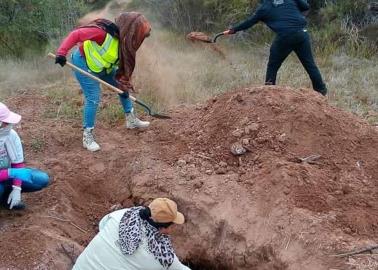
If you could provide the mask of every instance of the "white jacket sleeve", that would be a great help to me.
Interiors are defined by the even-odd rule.
[[[175,254],[175,256],[174,261],[172,265],[170,266],[168,270],[191,270],[190,268],[182,264],[179,260]]]
[[[12,129],[5,143],[5,144],[11,163],[20,163],[24,162],[24,158],[23,149],[20,137],[19,136],[16,131]]]

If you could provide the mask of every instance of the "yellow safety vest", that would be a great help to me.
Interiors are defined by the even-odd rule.
[[[105,68],[108,75],[112,71],[115,64],[117,64],[119,57],[119,40],[107,33],[105,40],[101,46],[94,41],[88,40],[83,42],[84,53],[85,51],[86,62],[90,70],[96,73],[101,73]]]

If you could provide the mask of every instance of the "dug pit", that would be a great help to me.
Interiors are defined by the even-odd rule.
[[[200,106],[179,108],[172,114],[173,120],[152,120],[151,128],[143,132],[127,131],[121,125],[115,128],[100,123],[95,133],[103,150],[97,155],[81,149],[80,120],[68,121],[57,124],[56,120],[43,118],[51,102],[47,96],[15,97],[8,102],[11,107],[19,108],[24,118],[22,128],[18,130],[24,141],[28,165],[47,170],[53,177],[52,185],[42,192],[24,195],[29,209],[21,214],[0,210],[1,250],[8,250],[0,254],[0,266],[4,268],[37,269],[68,269],[73,263],[61,249],[61,244],[73,245],[75,252],[80,251],[92,238],[98,230],[98,223],[102,216],[117,208],[146,203],[157,197],[169,197],[178,202],[179,208],[186,215],[186,222],[172,237],[178,257],[185,259],[193,269],[281,270],[286,269],[320,270],[333,268],[348,269],[347,260],[323,255],[367,245],[377,235],[378,205],[377,197],[378,161],[378,133],[363,120],[329,105],[325,99],[311,90],[282,88],[272,86],[241,89],[218,96]],[[249,150],[240,156],[234,156],[229,149],[235,143],[240,143]],[[35,138],[44,138],[44,147],[36,152],[32,145]],[[307,162],[306,156],[321,156],[313,162]],[[25,105],[25,98],[31,101]]]

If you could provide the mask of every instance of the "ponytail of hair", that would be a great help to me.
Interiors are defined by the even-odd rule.
[[[167,228],[174,223],[171,222],[167,223],[160,223],[153,221],[153,219],[151,217],[151,211],[149,207],[143,207],[139,212],[139,216],[140,216],[142,220],[146,220],[149,224],[157,229],[162,228]]]

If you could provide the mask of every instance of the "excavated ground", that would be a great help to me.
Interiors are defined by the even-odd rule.
[[[375,269],[374,260],[368,256],[342,259],[329,256],[336,253],[373,244],[378,234],[378,155],[378,131],[355,116],[328,105],[327,100],[310,90],[273,87],[252,87],[227,93],[195,107],[181,106],[171,111],[173,120],[152,120],[152,127],[145,131],[128,131],[121,125],[111,128],[100,123],[97,129],[98,140],[102,146],[102,152],[92,154],[82,149],[80,124],[79,120],[63,121],[45,117],[46,108],[52,107],[49,98],[36,94],[11,98],[6,102],[23,115],[22,127],[18,130],[24,141],[27,164],[47,170],[53,177],[52,185],[42,192],[24,195],[29,208],[23,212],[0,210],[0,269],[70,269],[72,263],[70,256],[75,257],[96,233],[98,221],[103,215],[116,208],[145,203],[154,197],[165,196],[175,199],[188,219],[186,225],[178,229],[173,238],[177,253],[194,269],[277,269]],[[236,143],[248,151],[239,157],[232,155],[229,148]],[[321,156],[312,162],[303,162],[299,159],[313,155]]]

